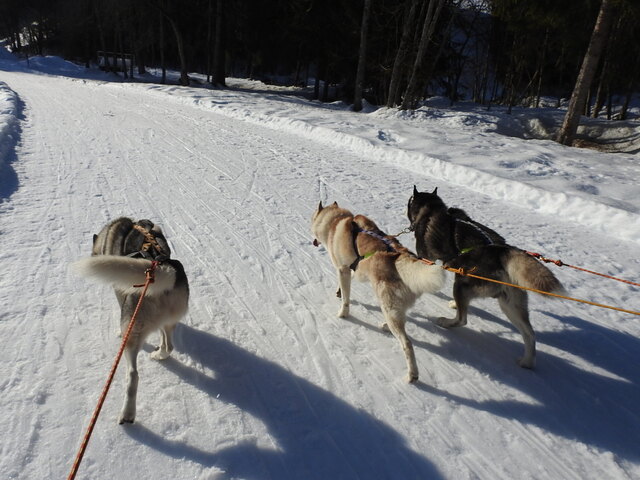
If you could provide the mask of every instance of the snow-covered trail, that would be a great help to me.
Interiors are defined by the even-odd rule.
[[[499,478],[630,478],[639,472],[638,393],[640,353],[637,321],[619,313],[532,298],[532,315],[539,342],[538,368],[534,373],[517,368],[514,358],[521,354],[521,341],[492,301],[478,302],[468,328],[450,332],[437,329],[429,319],[447,312],[448,292],[418,301],[407,329],[414,341],[422,381],[416,386],[403,384],[404,362],[397,341],[377,329],[382,317],[368,286],[356,286],[352,319],[336,319],[335,280],[326,253],[312,248],[308,220],[319,199],[334,201],[371,216],[392,232],[405,227],[404,206],[414,183],[427,188],[436,180],[330,145],[185,104],[139,89],[18,72],[2,72],[1,78],[20,98],[23,121],[13,164],[18,184],[0,206],[2,276],[0,325],[6,359],[2,374],[0,468],[6,478],[58,478],[66,474],[117,347],[116,302],[109,290],[68,274],[67,263],[89,253],[92,233],[119,214],[161,222],[176,257],[184,262],[193,289],[190,313],[178,332],[176,357],[159,364],[141,355],[137,423],[123,428],[115,423],[122,393],[121,376],[113,386],[81,468],[81,478],[244,478],[248,479]],[[614,244],[611,238],[592,232],[587,245],[583,229],[438,181],[439,188],[515,243],[570,258],[593,251],[608,251],[620,275],[638,272],[637,258],[627,243]],[[601,283],[564,270],[558,274],[575,296],[590,299]],[[620,302],[613,289],[603,289],[599,302]],[[602,258],[589,266],[604,268],[609,260]],[[622,287],[629,302],[634,290]]]

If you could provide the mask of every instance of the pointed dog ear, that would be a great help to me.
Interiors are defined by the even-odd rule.
[[[322,211],[323,207],[324,208],[322,204],[322,201],[320,201],[317,209],[318,212]]]
[[[413,193],[414,196],[419,193],[415,185],[414,184]]]
[[[337,201],[333,201],[335,202],[332,204],[332,206],[337,207],[338,207],[338,205]]]
[[[433,195],[437,195],[437,191],[438,187],[435,187],[434,191],[432,193]]]

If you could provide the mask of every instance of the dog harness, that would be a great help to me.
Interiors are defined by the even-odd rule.
[[[495,243],[491,237],[481,228],[475,223],[458,218],[454,218],[454,227],[453,238],[457,248],[455,229],[455,223],[459,222],[472,227],[484,237],[487,242],[482,245],[476,245],[464,248],[459,250],[459,256],[470,252],[478,248],[489,245],[494,245]]]
[[[145,239],[140,250],[137,252],[133,252],[127,256],[135,257],[139,255],[146,259],[155,260],[153,261],[161,262],[168,259],[169,255],[164,250],[158,243],[154,234],[137,223],[132,226],[133,228],[142,234]]]
[[[385,236],[381,235],[376,232],[368,230],[362,229],[356,222],[352,222],[352,239],[354,251],[356,252],[357,257],[355,261],[349,266],[351,270],[355,271],[360,261],[370,257],[374,255],[377,251],[370,252],[360,256],[357,246],[357,236],[359,233],[363,233],[375,238],[383,242],[386,246],[387,252],[394,252],[396,251],[392,244],[392,240]]]

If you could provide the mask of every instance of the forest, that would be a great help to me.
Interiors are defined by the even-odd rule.
[[[543,98],[559,104],[573,94],[593,38],[595,26],[606,5],[608,25],[583,87],[585,99],[579,106],[581,114],[624,120],[640,74],[640,2],[633,0],[399,0],[139,0],[0,0],[0,36],[13,52],[24,56],[55,55],[88,65],[97,64],[117,71],[126,78],[134,78],[150,67],[161,69],[164,82],[167,69],[181,71],[180,84],[189,85],[191,72],[202,73],[213,86],[224,86],[226,76],[253,78],[269,83],[311,86],[313,97],[322,101],[345,100],[360,110],[363,99],[370,104],[412,109],[428,96],[441,95],[453,102],[472,101],[485,105],[538,106]]]

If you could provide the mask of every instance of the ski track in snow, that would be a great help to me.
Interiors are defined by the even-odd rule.
[[[89,253],[92,233],[121,214],[161,222],[175,256],[185,264],[192,290],[190,312],[176,333],[177,352],[162,364],[141,353],[137,423],[131,427],[115,425],[122,393],[122,373],[113,385],[80,470],[80,478],[150,478],[156,476],[205,479],[394,479],[633,478],[640,475],[639,371],[640,349],[638,319],[618,312],[531,297],[531,315],[538,337],[538,368],[532,372],[518,368],[513,360],[522,353],[522,341],[491,299],[474,302],[468,327],[451,331],[440,330],[431,319],[447,314],[451,283],[439,294],[421,298],[410,313],[407,329],[415,347],[422,380],[416,385],[403,384],[404,363],[398,342],[378,328],[383,318],[368,285],[354,285],[352,318],[336,319],[335,276],[325,251],[312,248],[308,222],[318,200],[336,201],[355,212],[369,214],[390,233],[405,228],[404,208],[413,185],[434,185],[475,217],[495,228],[514,244],[561,258],[631,279],[640,278],[635,213],[522,185],[510,189],[508,180],[371,143],[331,125],[315,126],[235,105],[230,93],[199,90],[180,97],[173,88],[81,81],[17,71],[0,72],[1,111],[15,111],[4,124],[5,163],[1,185],[0,224],[2,266],[0,327],[8,354],[2,374],[0,468],[6,478],[58,478],[67,474],[118,345],[116,300],[110,290],[67,273],[68,263]],[[613,285],[571,270],[553,270],[574,296],[638,309],[637,287]],[[609,211],[613,227],[626,223],[632,233],[620,240],[598,222]],[[601,209],[590,220],[576,214],[586,209]]]

